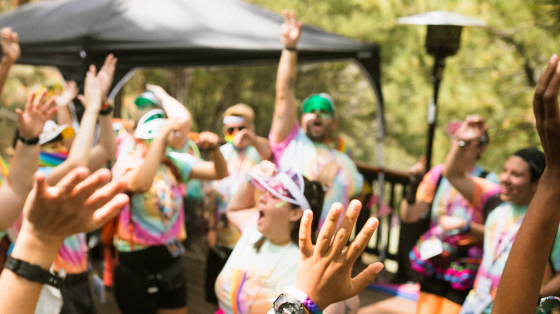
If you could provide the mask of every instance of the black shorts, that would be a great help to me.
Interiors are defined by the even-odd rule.
[[[186,271],[184,278],[184,283],[181,287],[166,293],[159,292],[153,293],[148,293],[149,284],[146,279],[147,275],[154,274],[159,272],[177,262],[177,259],[172,257],[165,246],[157,246],[146,249],[132,252],[119,252],[119,262],[114,271],[114,291],[115,297],[120,309],[123,314],[132,313],[156,313],[158,309],[175,309],[182,308],[187,306]]]
[[[218,300],[215,291],[215,283],[218,276],[221,271],[225,265],[227,261],[233,250],[228,248],[220,247],[220,248],[225,254],[225,258],[223,258],[213,249],[209,247],[208,253],[208,257],[206,263],[205,291],[206,301],[210,303],[217,304]]]
[[[457,290],[452,287],[449,282],[433,277],[428,278],[423,276],[420,282],[420,291],[436,295],[444,298],[457,304],[462,305],[464,302],[470,290],[470,289],[461,290]]]

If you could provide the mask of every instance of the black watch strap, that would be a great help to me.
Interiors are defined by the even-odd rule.
[[[22,142],[23,144],[28,145],[35,145],[39,143],[39,137],[31,138],[26,138],[21,136],[19,132],[20,131],[15,131],[17,132],[17,136],[18,140]]]
[[[49,271],[44,269],[37,265],[34,265],[24,261],[8,256],[4,265],[4,268],[9,269],[17,275],[32,281],[50,285],[59,289],[64,279],[54,274]]]

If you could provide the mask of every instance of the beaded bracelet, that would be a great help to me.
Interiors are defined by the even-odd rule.
[[[306,309],[312,314],[322,314],[322,312],[320,308],[315,304],[313,300],[312,300],[307,296],[305,292],[294,286],[289,286],[283,291],[287,294],[294,297],[299,300]]]
[[[547,312],[543,309],[543,305],[546,301],[555,300],[559,302],[560,302],[560,298],[555,296],[547,296],[549,297],[544,297],[540,299],[539,308],[541,313],[545,313]]]

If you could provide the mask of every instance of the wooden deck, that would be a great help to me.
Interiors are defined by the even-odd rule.
[[[184,259],[185,265],[188,275],[188,298],[189,314],[212,314],[215,310],[211,304],[205,302],[204,291],[204,263],[199,258],[205,258],[205,247],[199,243],[199,245],[190,245],[187,251],[187,258]],[[395,297],[376,291],[367,288],[359,294],[360,300],[360,307],[359,314],[406,314],[415,313],[416,307],[416,303],[406,299]],[[117,306],[112,293],[109,289],[106,294],[106,300],[105,304],[96,303],[97,313],[104,314],[119,313]],[[95,259],[93,263],[95,271],[100,275],[99,269],[101,261]],[[355,265],[354,272],[356,273],[362,270],[364,265],[359,262]]]

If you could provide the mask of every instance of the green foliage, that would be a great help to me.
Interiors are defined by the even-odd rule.
[[[436,10],[452,11],[479,18],[487,22],[488,28],[463,28],[461,47],[457,55],[447,58],[439,98],[438,126],[434,146],[434,164],[443,161],[449,147],[449,141],[444,131],[447,121],[462,119],[468,114],[479,113],[487,118],[490,128],[491,144],[481,163],[498,172],[506,158],[516,149],[527,146],[541,146],[535,130],[531,107],[532,93],[549,57],[559,45],[560,5],[559,0],[357,0],[247,0],[252,3],[279,13],[285,8],[293,8],[303,22],[337,34],[361,41],[378,43],[381,47],[382,79],[387,134],[384,144],[384,162],[387,167],[406,170],[425,151],[427,106],[433,93],[430,75],[434,60],[426,52],[424,46],[426,26],[396,25],[395,20],[400,17]],[[257,117],[256,126],[258,135],[267,136],[270,126],[275,94],[276,65],[235,68],[201,68],[192,70],[162,69],[138,71],[126,85],[123,92],[124,118],[132,118],[134,97],[142,91],[146,82],[160,84],[173,95],[184,100],[193,114],[195,131],[210,130],[221,135],[221,116],[225,108],[237,103],[245,103],[254,107]],[[326,92],[332,95],[338,108],[339,122],[339,134],[350,147],[355,159],[377,165],[376,144],[377,129],[375,97],[371,88],[357,66],[349,60],[316,64],[299,64],[296,91],[297,104],[311,93]],[[16,66],[1,98],[9,110],[22,105],[25,100],[24,85],[31,89],[49,80],[48,72]],[[178,87],[185,84],[189,87],[184,90]]]

